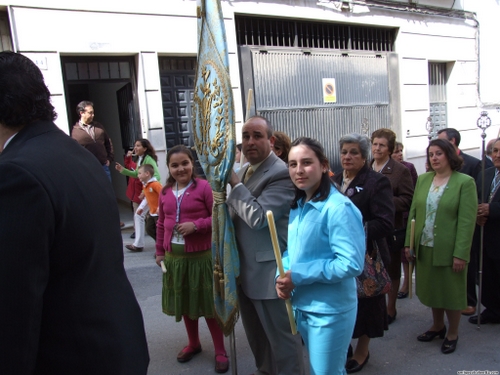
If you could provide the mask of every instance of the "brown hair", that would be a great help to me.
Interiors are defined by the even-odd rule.
[[[372,133],[371,138],[371,143],[373,143],[374,139],[377,138],[385,138],[388,142],[389,155],[390,154],[391,156],[393,152],[395,147],[396,139],[396,134],[391,130],[386,128],[382,128],[377,130],[376,130]]]
[[[197,176],[195,167],[195,163],[193,155],[190,149],[184,145],[176,145],[169,150],[167,154],[166,161],[167,166],[169,165],[172,155],[179,153],[183,153],[188,156],[192,164],[192,179],[194,184],[196,184],[196,180]],[[169,175],[166,182],[161,194],[165,194],[166,189],[174,185],[176,181],[169,172]]]
[[[142,146],[142,147],[146,148],[145,155],[149,155],[151,157],[156,161],[154,162],[158,162],[158,158],[156,154],[155,150],[151,143],[148,139],[138,139],[133,143],[140,142]],[[142,164],[144,162],[145,158],[143,158],[142,160]]]
[[[152,178],[154,175],[154,169],[152,165],[148,164],[142,164],[138,169],[138,170],[142,169],[145,172],[149,173]]]
[[[331,187],[336,188],[335,187],[331,180],[328,172],[329,168],[329,162],[322,145],[317,140],[306,137],[300,137],[291,143],[291,148],[302,145],[307,147],[314,152],[321,165],[327,168],[327,172],[322,174],[320,184],[317,190],[313,195],[312,202],[323,201],[327,199],[330,193]],[[298,201],[302,198],[306,197],[306,193],[295,186],[295,196],[290,208],[298,208]]]
[[[450,141],[443,139],[437,139],[431,140],[426,152],[427,154],[427,164],[430,171],[434,171],[431,165],[429,157],[429,150],[431,146],[436,146],[440,148],[444,153],[452,170],[456,171],[460,170],[463,164],[463,160],[457,153],[454,146]]]
[[[281,152],[280,156],[279,156],[286,164],[288,161],[288,154],[290,150],[291,146],[291,141],[287,134],[283,132],[279,131],[276,131],[272,134],[275,138],[274,146],[273,146],[275,150],[280,150]]]

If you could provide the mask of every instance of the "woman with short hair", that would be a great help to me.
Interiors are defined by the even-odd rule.
[[[396,142],[396,134],[390,129],[382,128],[373,132],[371,137],[372,149],[372,158],[371,166],[373,170],[386,176],[389,180],[392,186],[393,200],[395,208],[394,229],[393,233],[387,237],[391,258],[390,264],[385,264],[392,282],[391,289],[388,294],[387,308],[388,318],[388,325],[395,321],[397,315],[396,304],[398,295],[401,276],[401,251],[404,246],[404,240],[406,229],[404,216],[409,210],[413,195],[414,187],[409,170],[401,164],[391,158]]]
[[[354,133],[343,136],[340,140],[342,172],[332,178],[339,185],[342,192],[346,194],[361,212],[367,233],[367,254],[374,254],[375,242],[384,264],[389,264],[390,258],[386,237],[391,234],[393,230],[395,213],[390,182],[383,174],[377,173],[371,169],[367,162],[369,156],[370,146],[370,139],[363,135]],[[358,298],[358,309],[354,331],[352,337],[359,340],[353,353],[348,352],[348,360],[346,364],[347,373],[359,372],[369,360],[369,343],[372,338],[381,337],[388,328],[387,311],[384,294],[372,297],[366,298]]]

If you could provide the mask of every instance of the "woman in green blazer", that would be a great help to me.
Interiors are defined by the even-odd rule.
[[[416,338],[420,341],[432,341],[435,337],[446,338],[441,347],[441,351],[445,354],[452,353],[456,349],[461,311],[467,306],[466,291],[467,267],[474,230],[477,210],[477,203],[475,181],[470,177],[457,171],[464,162],[456,153],[451,143],[447,140],[435,139],[430,142],[427,151],[427,162],[431,172],[419,175],[408,219],[415,219],[415,242],[412,246],[415,250],[415,257],[410,256],[410,225],[406,233],[405,250],[408,260],[416,262],[416,293],[423,304],[432,308],[433,324],[429,330]],[[444,320],[445,312],[450,326],[447,335]]]

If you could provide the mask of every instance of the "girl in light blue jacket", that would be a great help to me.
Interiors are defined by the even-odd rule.
[[[298,329],[302,336],[309,353],[311,375],[324,375],[345,374],[346,355],[353,331],[357,312],[357,296],[355,279],[363,270],[365,251],[365,238],[361,214],[354,204],[335,187],[328,176],[329,164],[320,143],[315,140],[303,137],[293,141],[289,156],[289,174],[296,188],[296,193],[289,219],[288,242],[288,249],[283,255],[283,265],[286,273],[284,278],[276,277],[276,287],[278,296],[283,299],[292,299]]]

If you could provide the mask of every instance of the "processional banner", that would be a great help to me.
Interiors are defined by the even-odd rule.
[[[226,187],[231,175],[235,156],[234,105],[230,80],[226,36],[220,0],[198,0],[197,6],[198,28],[198,60],[194,93],[193,116],[195,147],[201,164],[213,191],[214,199],[212,233],[212,252],[214,271],[214,297],[216,317],[226,337],[231,333],[238,318],[238,307],[236,287],[236,280],[239,275],[239,259],[232,221],[226,204]]]

